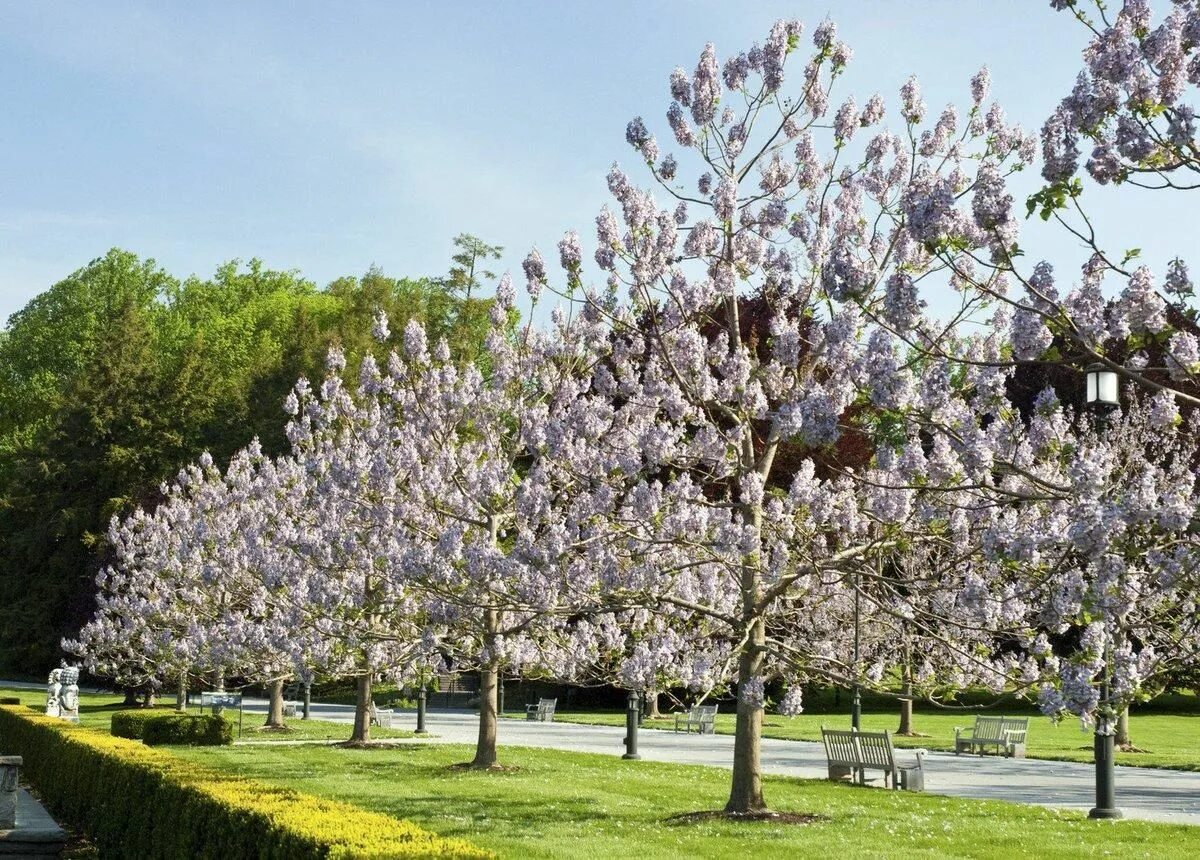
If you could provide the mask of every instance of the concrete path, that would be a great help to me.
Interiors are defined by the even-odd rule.
[[[1094,805],[1094,767],[1090,764],[1030,759],[1017,760],[990,756],[984,758],[932,752],[924,760],[926,791],[952,796],[1013,802],[1085,811]],[[1128,818],[1200,825],[1200,773],[1133,767],[1117,767],[1117,803]],[[498,732],[501,746],[529,746],[618,756],[624,753],[624,728],[563,723],[542,723],[504,719]],[[646,729],[639,732],[639,752],[645,760],[732,768],[733,736],[678,734],[670,731]],[[762,763],[767,773],[804,778],[826,778],[826,765],[822,744],[764,738],[762,742]],[[479,720],[472,712],[428,711],[427,729],[438,736],[433,742],[474,744]],[[353,709],[343,706],[313,704],[313,717],[352,723]],[[415,727],[414,712],[398,712],[394,728]],[[246,699],[246,713],[265,713],[266,701]],[[897,752],[903,762],[907,753]]]

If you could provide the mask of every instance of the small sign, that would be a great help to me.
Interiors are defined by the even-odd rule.
[[[202,707],[236,707],[240,708],[242,704],[242,694],[235,692],[202,692],[201,697],[201,703]]]

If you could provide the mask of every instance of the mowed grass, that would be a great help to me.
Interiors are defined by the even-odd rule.
[[[538,858],[782,858],[833,855],[840,857],[967,857],[982,858],[1114,856],[1125,857],[1200,856],[1200,827],[1125,821],[1094,822],[1079,814],[1005,803],[976,801],[777,777],[765,779],[766,798],[775,810],[821,815],[823,820],[803,825],[717,821],[675,823],[671,816],[720,808],[727,799],[729,772],[708,767],[622,761],[618,757],[514,747],[502,748],[502,762],[518,769],[500,773],[451,770],[450,765],[470,759],[473,749],[462,745],[403,745],[387,749],[355,750],[315,746],[172,748],[172,754],[258,779],[410,819],[442,835],[464,837],[505,857]]]
[[[262,742],[297,741],[344,741],[350,737],[352,727],[346,723],[319,720],[285,719],[287,730],[261,730],[265,717],[260,713],[245,713],[242,717],[242,735],[237,736],[238,711],[226,709],[225,715],[235,723],[235,740]],[[100,729],[106,732],[110,730],[112,713],[128,709],[122,705],[123,697],[111,694],[80,693],[80,724]],[[40,709],[44,708],[46,695],[44,691],[0,687],[0,697],[19,697],[23,704]],[[396,739],[413,738],[413,730],[372,727],[372,739]],[[173,705],[161,705],[154,710],[159,713],[175,713]],[[198,707],[191,707],[189,713],[200,714]]]
[[[1200,771],[1200,714],[1150,712],[1130,716],[1131,742],[1145,752],[1117,752],[1117,764]],[[1087,762],[1093,761],[1093,736],[1090,731],[1082,731],[1078,720],[1069,720],[1056,724],[1040,714],[1013,709],[1005,715],[1030,716],[1027,757]],[[895,746],[953,751],[955,726],[970,727],[974,719],[972,714],[935,712],[915,714],[914,729],[926,737],[893,737]],[[768,713],[764,720],[764,735],[768,737],[820,742],[822,725],[828,728],[850,728],[849,713],[837,714],[823,713],[784,717]],[[555,713],[555,720],[586,724],[625,725],[625,713],[612,711],[560,712]],[[863,712],[862,729],[872,731],[897,730],[899,720],[895,710]],[[735,718],[733,714],[718,713],[716,731],[723,734],[734,734]],[[642,728],[673,730],[675,722],[674,714],[659,720],[645,720]],[[988,711],[998,716],[1001,711]]]

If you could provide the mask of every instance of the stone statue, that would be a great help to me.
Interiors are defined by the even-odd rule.
[[[61,681],[62,669],[55,669],[51,671],[48,680],[48,698],[45,712],[47,716],[61,717],[61,698],[62,686]]]
[[[79,667],[66,667],[61,670],[60,680],[63,686],[60,701],[60,716],[64,719],[77,723],[79,719],[78,711],[79,705],[79,690],[78,685]]]
[[[48,699],[45,713],[49,716],[57,717],[78,723],[79,693],[78,685],[79,671],[78,667],[62,667],[51,671],[48,680]]]

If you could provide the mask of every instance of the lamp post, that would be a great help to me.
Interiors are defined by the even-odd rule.
[[[420,686],[417,693],[417,718],[416,735],[424,735],[428,734],[426,726],[427,691],[424,679]]]
[[[853,683],[851,709],[852,729],[861,730],[861,687],[859,679],[860,644],[860,574],[856,567],[854,580],[855,586],[854,594],[853,637],[853,663],[854,679]]]
[[[1111,642],[1106,642],[1100,689],[1100,706],[1095,726],[1094,741],[1095,783],[1096,805],[1089,812],[1089,819],[1116,819],[1124,817],[1115,800],[1115,721],[1109,701],[1111,670]],[[1119,389],[1118,374],[1104,364],[1093,364],[1086,368],[1085,406],[1095,415],[1098,428],[1104,429],[1109,411],[1119,407]]]
[[[626,726],[626,736],[623,742],[627,750],[621,757],[627,760],[637,760],[641,758],[637,750],[638,737],[639,715],[640,710],[639,703],[639,694],[633,690],[629,690],[627,697]]]

